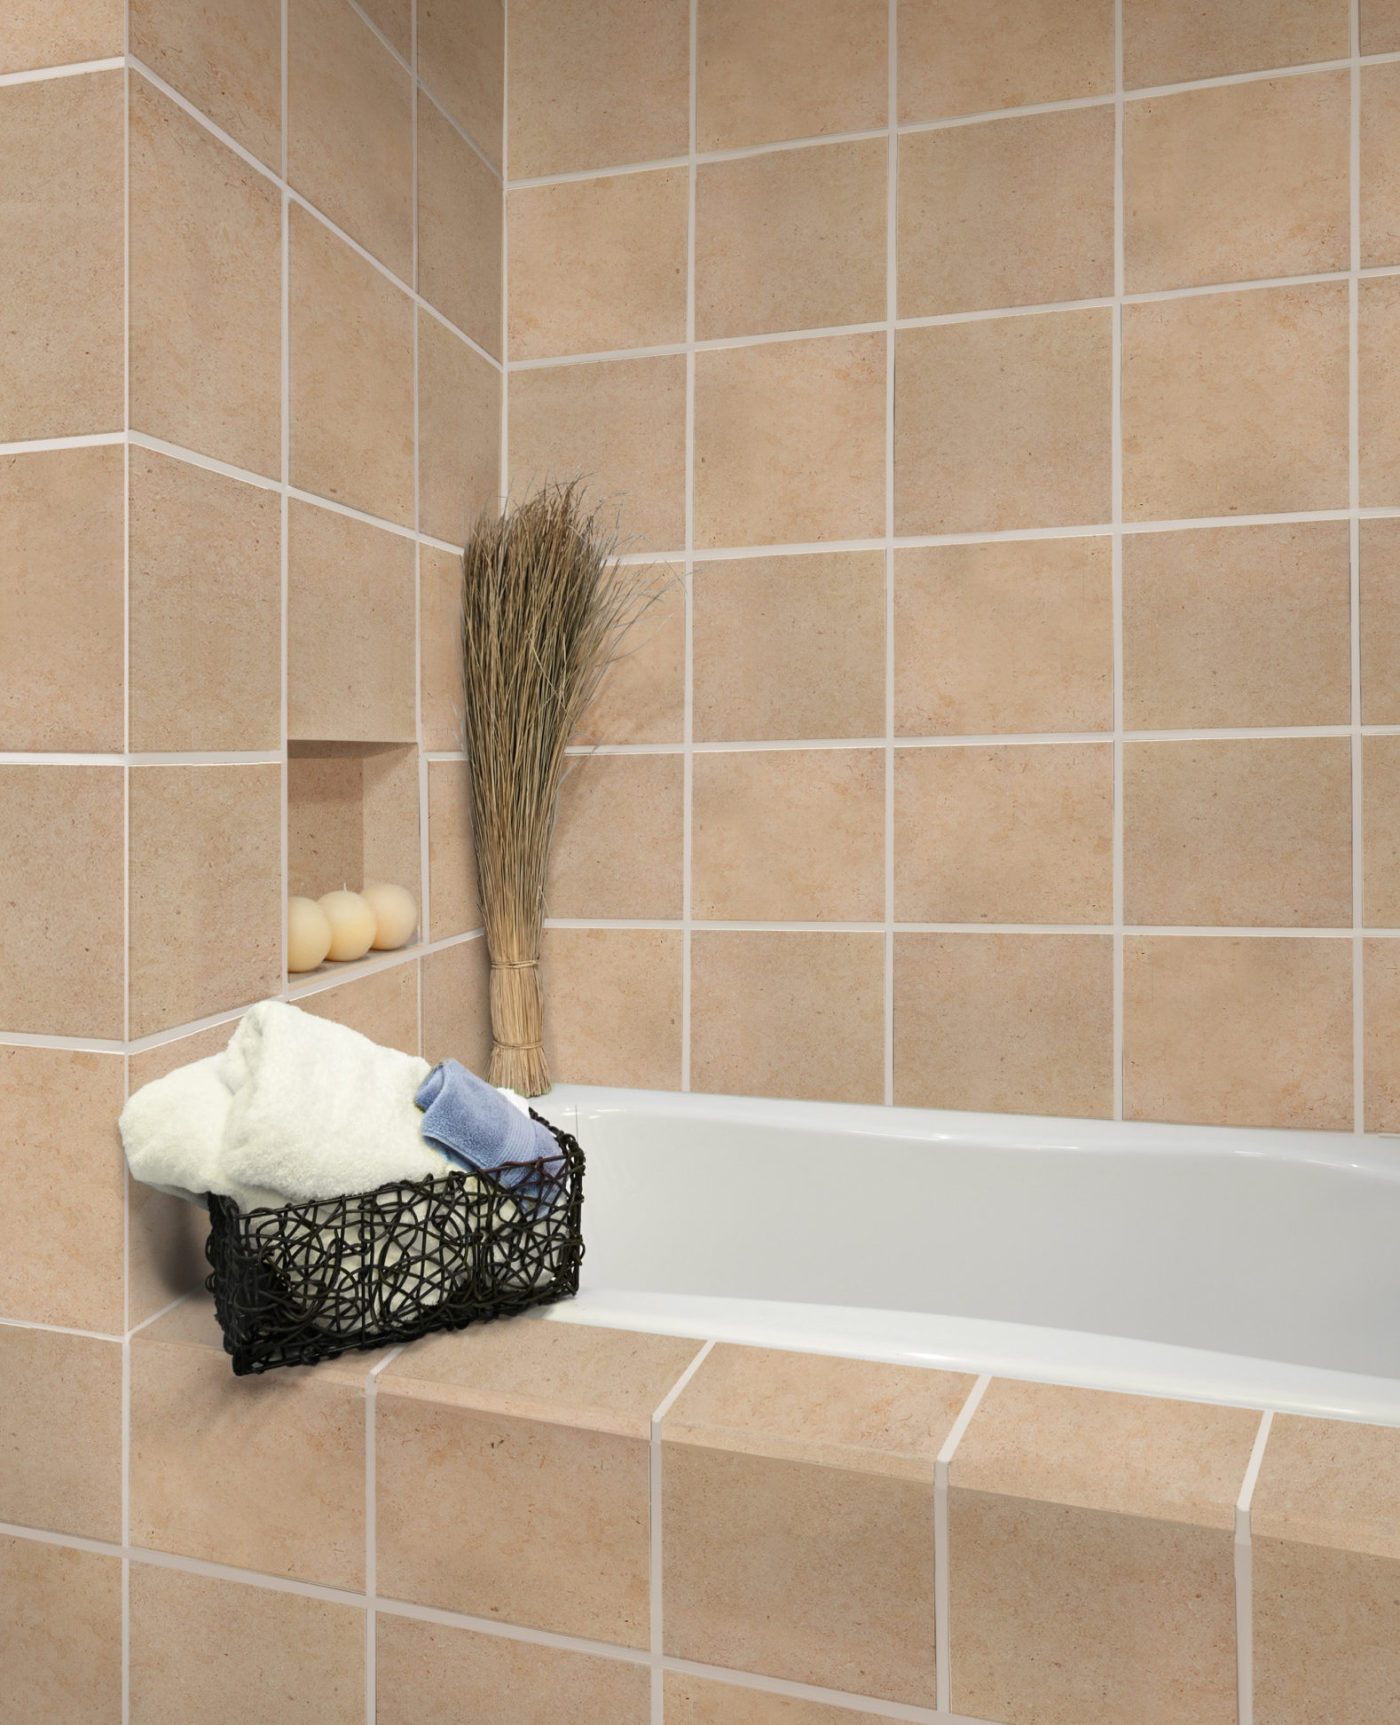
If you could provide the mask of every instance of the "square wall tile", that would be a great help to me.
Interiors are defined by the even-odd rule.
[[[1365,1131],[1400,1133],[1400,940],[1367,940],[1363,944],[1365,1107]]]
[[[632,549],[661,551],[682,548],[685,538],[685,357],[667,356],[541,368],[512,373],[509,383],[509,476],[512,493],[522,494],[527,487],[582,475],[594,500],[604,500],[618,511],[621,533]]]
[[[1365,724],[1400,724],[1400,520],[1375,519],[1360,522],[1360,588],[1361,714]]]
[[[281,207],[277,188],[139,75],[132,76],[130,95],[130,409],[133,428],[251,471],[276,477],[280,474],[281,282]]]
[[[527,178],[684,156],[688,147],[689,50],[689,0],[616,0],[602,11],[590,0],[513,0],[510,21],[509,70],[509,152],[512,177]]]
[[[361,883],[365,877],[363,805],[363,750],[347,744],[289,744],[287,800],[287,885],[290,895],[317,897],[336,886]]]
[[[416,1056],[419,1051],[419,989],[418,960],[410,959],[340,984],[298,997],[295,1004],[303,1011],[343,1024],[379,1043]]]
[[[0,1408],[0,1453],[7,1463],[0,1473],[0,1521],[113,1542],[122,1537],[122,1348],[119,1341],[0,1323],[0,1378],[6,1389]]]
[[[413,77],[387,50],[348,0],[288,0],[287,143],[289,183],[403,281],[411,284],[413,264]]]
[[[130,1035],[134,1038],[252,1002],[279,991],[282,982],[281,769],[274,765],[155,766],[131,768],[129,824],[130,860]]]
[[[1360,499],[1362,507],[1392,507],[1400,505],[1400,358],[1400,277],[1382,277],[1359,283],[1360,473]]]
[[[736,148],[823,135],[884,128],[888,118],[888,7],[884,0],[700,0],[697,17],[696,103],[698,148],[702,151]]]
[[[1125,940],[1124,1051],[1125,1118],[1191,1123],[1346,1130],[1352,1125],[1352,948],[1350,940],[1249,937],[1129,937]]]
[[[607,672],[595,700],[582,717],[573,739],[579,745],[595,743],[680,743],[684,736],[684,701],[686,630],[684,574],[673,565],[665,570],[675,583],[622,641],[619,655]]]
[[[509,313],[511,357],[523,359],[678,343],[686,339],[688,175],[683,167],[514,189],[508,199],[511,287]]]
[[[895,914],[898,920],[927,922],[1104,923],[1112,920],[1113,767],[1110,743],[961,746],[896,750],[895,757]]]
[[[118,1725],[122,1714],[122,1564],[117,1557],[0,1535],[0,1591],[10,1604],[0,1623],[0,1663],[5,1671],[6,1701],[16,1720],[83,1720],[95,1725]]]
[[[1114,89],[1114,0],[1081,0],[1069,7],[1060,0],[898,0],[899,120],[909,122],[1111,94]]]
[[[884,532],[886,337],[880,332],[705,351],[695,356],[695,543],[704,548],[874,537]]]
[[[1113,1112],[1113,957],[1111,936],[1067,934],[896,934],[894,944],[894,1100],[897,1105],[1109,1119]]]
[[[719,561],[697,571],[693,585],[693,728],[696,741],[755,741],[878,736],[884,732],[885,646],[885,580],[883,555],[878,552],[837,552]]]
[[[128,0],[130,52],[275,172],[281,172],[281,0]]]
[[[899,316],[908,317],[1083,299],[1113,294],[1114,112],[1103,106],[904,134],[899,142]]]
[[[54,7],[50,0],[12,0],[0,25],[0,72],[6,73],[76,64],[124,53],[123,0],[70,0],[61,8]]]
[[[696,337],[702,339],[827,327],[884,320],[886,303],[886,140],[879,138],[766,153],[699,166],[696,191]]]
[[[503,0],[421,0],[417,13],[418,43],[418,77],[433,97],[481,149],[493,165],[500,167],[503,132],[503,99],[505,79],[505,25]],[[512,16],[513,45],[518,20]],[[513,161],[517,173],[527,171]]]
[[[877,1725],[889,1715],[857,1711],[753,1688],[668,1672],[663,1677],[665,1725]]]
[[[525,1322],[490,1326],[417,1344],[380,1374],[376,1408],[377,1573],[379,1590],[388,1597],[632,1647],[647,1646],[649,1618],[649,1424],[652,1413],[700,1348],[696,1341],[571,1325]],[[444,1524],[456,1530],[451,1541],[441,1537]]]
[[[334,1587],[358,1589],[364,1586],[364,1381],[373,1361],[360,1353],[320,1365],[237,1379],[231,1373],[211,1299],[201,1294],[185,1301],[136,1335],[131,1342],[130,1537],[135,1546]]]
[[[1111,543],[1107,537],[1014,541],[897,550],[894,559],[894,719],[896,735],[915,736],[1050,732],[1105,731],[1112,728],[1113,641]]]
[[[427,766],[430,938],[435,941],[483,926],[471,815],[471,781],[468,763],[464,761],[428,761]]]
[[[648,755],[590,755],[571,759],[561,791],[545,897],[550,916],[577,918],[679,918],[682,912],[684,796],[684,760],[677,753]]]
[[[740,932],[696,930],[691,939],[691,1089],[716,1093],[874,1103],[883,1101],[884,1045],[884,936],[876,933]]]
[[[417,160],[418,292],[456,326],[498,359],[501,353],[503,188],[498,176],[430,99],[419,98]],[[524,356],[512,344],[515,358]]]
[[[1360,47],[1363,54],[1400,52],[1400,0],[1360,0]]]
[[[123,769],[115,766],[0,765],[0,852],[9,903],[5,940],[0,946],[0,1029],[29,1033],[119,1039],[123,1036]]]
[[[1364,922],[1370,927],[1400,927],[1400,736],[1369,736],[1362,739],[1362,800],[1363,804]]]
[[[1400,1432],[1391,1427],[1278,1413],[1274,1417],[1251,1503],[1251,1533],[1269,1540],[1289,1540],[1400,1560],[1400,1545],[1392,1508],[1400,1487]]]
[[[130,450],[129,664],[130,668],[130,747],[140,751],[277,750],[281,743],[281,507],[277,493],[134,445]]]
[[[895,416],[895,529],[900,535],[1094,524],[1109,517],[1111,464],[1111,313],[1103,308],[984,320],[901,331],[897,337]]]
[[[289,737],[359,741],[416,741],[414,544],[411,539],[375,528],[353,517],[293,499],[288,506],[287,728]]]
[[[462,566],[459,556],[431,546],[419,546],[419,696],[422,747],[429,750],[460,750],[463,744],[460,641]]]
[[[650,1725],[650,1674],[645,1664],[584,1654],[553,1647],[404,1617],[380,1610],[376,1620],[377,1725],[449,1725],[461,1716],[462,1697],[470,1696],[472,1725]]]
[[[698,754],[693,760],[692,913],[698,919],[757,921],[872,921],[884,917],[884,751],[872,749],[796,749]]]
[[[580,929],[551,928],[544,935],[542,977],[545,1000],[544,1040],[552,1075],[557,1081],[642,1088],[678,1089],[681,1069],[682,937],[678,930]]]
[[[1341,58],[1350,53],[1348,0],[1220,0],[1206,8],[1196,0],[1124,0],[1123,36],[1124,78],[1128,88],[1175,83]]]
[[[1345,270],[1349,263],[1350,75],[1345,70],[1204,88],[1127,103],[1125,110],[1125,280],[1129,292]]]
[[[0,1161],[6,1169],[7,1202],[0,1210],[0,1317],[114,1334],[126,1329],[123,1279],[125,1178],[116,1122],[126,1096],[123,1062],[119,1055],[0,1045]]]
[[[413,52],[412,0],[359,0],[361,9],[399,55],[406,61],[411,61]]]
[[[434,317],[420,309],[418,316],[419,531],[455,544],[464,543],[470,522],[482,511],[495,511],[501,496],[501,373]]]
[[[408,296],[298,204],[290,208],[290,472],[293,485],[404,526],[414,525],[413,306]]]
[[[159,1725],[198,1718],[207,1725],[239,1725],[250,1718],[277,1719],[281,1725],[361,1725],[365,1704],[365,1613],[360,1607],[136,1562],[130,1577],[130,1725]],[[211,1670],[237,1675],[236,1681],[210,1683]]]
[[[6,371],[0,386],[0,442],[117,430],[123,424],[123,148],[124,72],[111,71],[10,85],[0,90],[0,158],[6,163],[5,246],[0,259],[0,302],[6,306]],[[0,32],[10,29],[14,15],[8,8]]]
[[[489,1000],[489,967],[486,943],[480,936],[425,955],[421,961],[422,1056],[433,1064],[447,1058],[459,1059],[471,1071],[484,1075],[488,1069],[492,1045]]]
[[[1361,262],[1363,267],[1392,265],[1400,261],[1400,64],[1392,62],[1363,68],[1361,78]]]
[[[1131,305],[1123,310],[1123,507],[1126,520],[1150,520],[1343,508],[1347,497],[1347,287],[1342,282],[1204,295]]]
[[[0,459],[0,508],[7,526],[7,554],[0,568],[0,603],[6,619],[0,638],[0,748],[17,751],[120,751],[123,746],[123,452],[118,445],[17,454]]]
[[[1350,537],[1345,521],[1201,529],[1128,535],[1123,544],[1123,640],[1124,724],[1130,729],[1174,729],[1348,724],[1350,713]]]
[[[1351,797],[1350,743],[1346,738],[1291,738],[1126,743],[1124,750],[1124,917],[1128,923],[1206,926],[1350,926],[1352,916]]]

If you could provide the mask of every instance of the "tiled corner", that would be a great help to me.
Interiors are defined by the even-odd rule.
[[[420,98],[418,104],[417,162],[418,290],[427,301],[493,356],[500,357],[502,312],[502,185],[498,176],[430,99]]]
[[[482,925],[471,810],[470,769],[465,761],[431,761],[427,763],[430,939],[436,940],[470,931]]]
[[[1123,30],[1124,80],[1129,88],[1161,85],[1343,58],[1350,52],[1348,0],[1269,0],[1263,5],[1250,0],[1228,0],[1205,11],[1192,0],[1124,0]]]
[[[961,1374],[720,1344],[708,1355],[662,1424],[662,1519],[665,1652],[677,1657],[931,1707],[935,1704],[933,1485],[935,1458],[973,1384]]]
[[[463,544],[470,524],[481,511],[497,509],[501,494],[501,436],[502,380],[500,372],[431,314],[418,310],[418,477],[419,531],[455,544]]]
[[[1359,573],[1361,713],[1363,724],[1400,724],[1400,519],[1373,519],[1360,522]]]
[[[649,1644],[649,1436],[651,1415],[699,1349],[696,1341],[519,1318],[417,1343],[389,1365],[378,1379],[376,1426],[377,1571],[379,1592],[387,1597],[633,1647]],[[440,1537],[444,1523],[456,1530],[452,1541]]]
[[[898,0],[899,119],[913,122],[1112,94],[1114,88],[1115,18],[1112,0],[1083,0],[1069,8],[1060,0],[1020,0],[997,9],[993,24],[983,0]]]
[[[578,744],[680,743],[684,736],[684,701],[686,635],[685,578],[673,565],[664,569],[672,582],[656,603],[634,626],[620,644],[619,656],[607,670],[595,700],[581,719],[573,740]]]
[[[433,546],[420,546],[418,584],[419,693],[422,748],[429,750],[460,750],[463,740],[462,673],[460,651],[462,564],[456,555]]]
[[[1233,1725],[1236,1715],[1234,1511],[1261,1417],[1249,1410],[1000,1380],[990,1386],[960,1442],[949,1472],[949,1514],[952,1705],[957,1714],[1036,1725],[1170,1725],[1186,1717],[1203,1725]]]
[[[505,21],[502,0],[422,0],[417,9],[418,75],[433,97],[472,140],[495,167],[500,167],[503,132],[503,92],[505,76]],[[513,39],[517,20],[512,16]]]
[[[297,998],[296,1005],[304,1011],[342,1024],[381,1044],[416,1056],[420,1050],[418,961],[409,960]]]
[[[449,1057],[459,1060],[473,1072],[486,1073],[492,1046],[489,1001],[489,974],[488,953],[484,938],[475,938],[425,955],[421,960],[421,1028],[423,1057],[434,1064]]]
[[[281,0],[128,0],[130,52],[266,165],[279,171],[281,159]]]
[[[1359,449],[1361,501],[1362,507],[1394,507],[1400,504],[1400,364],[1395,357],[1400,349],[1400,277],[1378,277],[1359,283],[1359,361],[1360,397]]]
[[[545,896],[549,915],[560,917],[679,919],[682,905],[684,797],[684,762],[680,753],[645,755],[590,755],[572,759],[561,790]]]
[[[1363,68],[1361,76],[1361,267],[1386,266],[1400,262],[1400,140],[1400,65],[1390,62]]]
[[[118,1340],[70,1334],[62,1331],[0,1324],[0,1379],[6,1386],[0,1407],[0,1453],[7,1463],[0,1473],[0,1521],[116,1543],[122,1537],[122,1346]]]
[[[559,1081],[652,1089],[678,1089],[681,1075],[682,973],[682,936],[679,930],[555,928],[545,931],[542,970],[545,998],[544,1043],[553,1077]]]
[[[122,1566],[120,1558],[47,1543],[0,1535],[0,1590],[8,1604],[0,1622],[0,1662],[5,1672],[5,1703],[17,1721],[83,1720],[91,1725],[118,1725],[123,1718],[122,1599]]]
[[[0,24],[0,72],[7,73],[76,64],[122,54],[123,50],[123,0],[73,0],[58,9],[45,0],[13,0]]]

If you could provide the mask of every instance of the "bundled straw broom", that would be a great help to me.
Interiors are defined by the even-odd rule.
[[[546,875],[567,745],[627,631],[660,597],[654,571],[619,565],[617,534],[583,506],[580,485],[548,485],[504,512],[477,520],[464,553],[461,638],[465,743],[469,761],[480,900],[490,960],[490,1001],[493,1041],[489,1081],[532,1097],[551,1088],[542,1042],[542,994],[539,969]]]

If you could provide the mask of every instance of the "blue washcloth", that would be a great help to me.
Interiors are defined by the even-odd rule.
[[[423,1111],[421,1134],[458,1167],[493,1176],[505,1188],[536,1199],[548,1196],[563,1168],[558,1143],[546,1128],[511,1103],[505,1095],[451,1058],[433,1068],[416,1092],[415,1101]]]

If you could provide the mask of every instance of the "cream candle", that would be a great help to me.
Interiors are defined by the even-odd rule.
[[[412,937],[418,925],[418,907],[412,895],[402,886],[387,883],[375,882],[366,884],[361,895],[369,905],[376,918],[376,932],[371,946],[377,950],[392,950],[401,947]]]
[[[317,902],[329,920],[331,931],[331,943],[327,956],[334,961],[347,961],[361,958],[369,951],[376,932],[376,920],[373,910],[359,893],[342,890],[324,894]]]
[[[315,970],[328,955],[332,942],[332,926],[327,914],[315,900],[299,896],[289,897],[287,908],[287,968],[289,972],[297,973]]]

